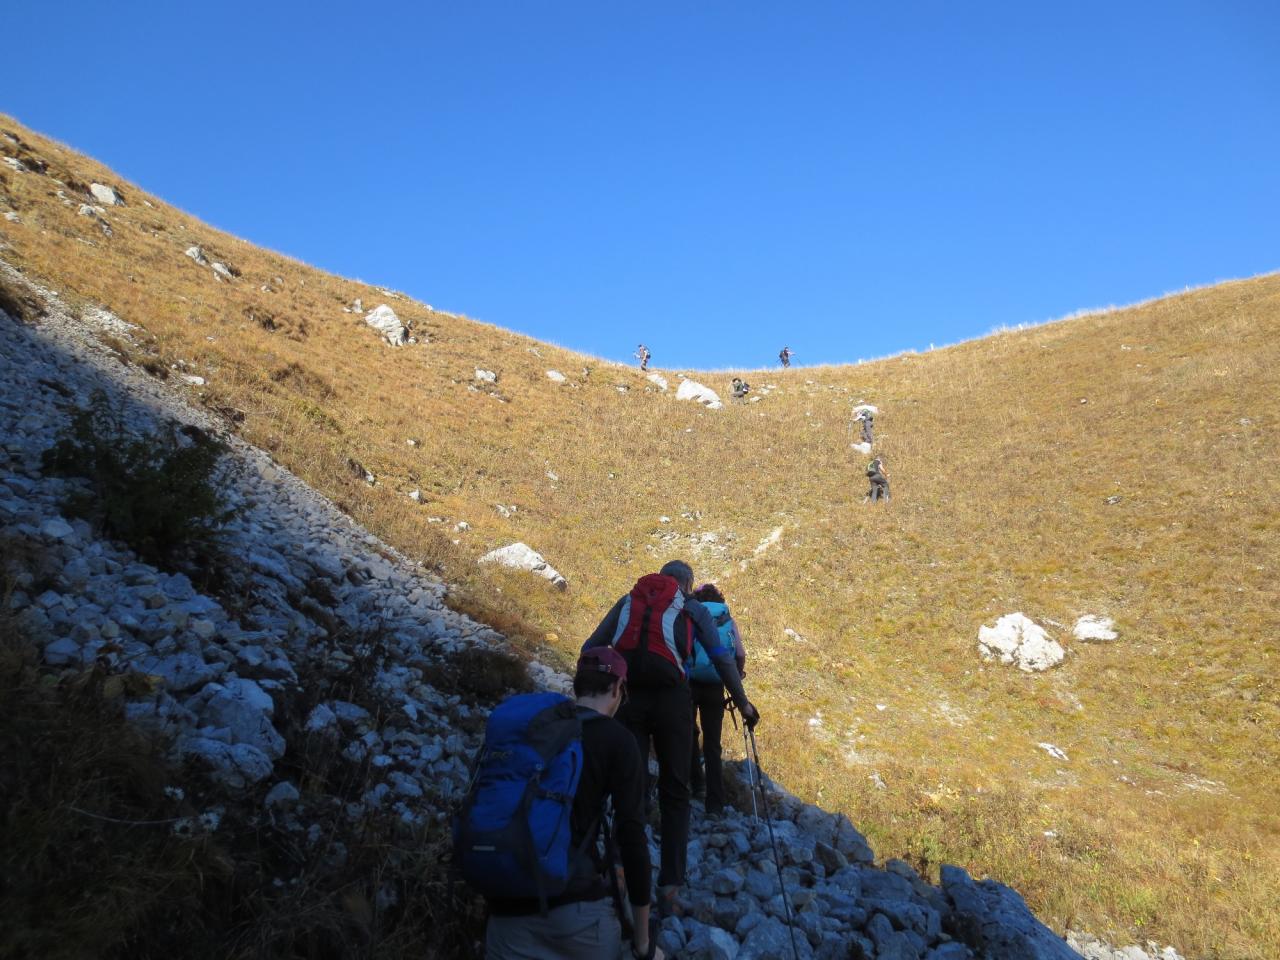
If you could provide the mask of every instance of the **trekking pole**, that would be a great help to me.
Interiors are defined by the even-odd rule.
[[[759,817],[756,796],[756,784],[752,769],[751,755],[748,746],[746,721],[741,726],[744,739],[744,761],[747,770],[750,794],[752,802],[752,818],[758,821]],[[727,699],[725,704],[728,709],[736,729],[739,727],[735,705],[731,699]]]
[[[764,807],[770,841],[793,950],[793,955],[799,960],[799,955],[791,906],[782,873],[779,854],[766,792],[763,786],[763,775],[762,770],[759,780],[761,800]],[[744,737],[748,737],[757,770],[760,770],[759,756],[753,730],[744,723]]]

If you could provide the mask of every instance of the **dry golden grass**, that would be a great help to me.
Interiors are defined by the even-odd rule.
[[[636,371],[553,347],[312,269],[209,228],[81,156],[0,117],[0,126],[49,167],[45,175],[0,169],[0,193],[24,222],[0,223],[5,259],[74,299],[105,306],[144,329],[126,351],[186,365],[209,381],[196,399],[242,419],[235,428],[397,547],[430,563],[455,586],[452,601],[547,655],[564,658],[633,578],[678,555],[721,584],[744,627],[751,656],[749,687],[765,714],[760,743],[767,770],[801,795],[849,812],[885,855],[906,855],[928,868],[952,860],[1015,885],[1050,924],[1173,942],[1190,957],[1269,958],[1280,955],[1280,846],[1277,842],[1276,542],[1279,525],[1280,276],[1263,277],[877,363],[750,374],[755,387],[778,386],[760,401],[709,412],[659,393]],[[1083,612],[1115,616],[1123,637],[1111,646],[1071,643],[1063,667],[1032,677],[978,660],[977,627],[1013,610],[1068,625]],[[850,406],[861,399],[880,405],[877,451],[891,471],[895,501],[874,509],[861,504],[865,459],[850,449]],[[529,542],[569,578],[571,590],[474,564],[484,551],[514,540]],[[359,296],[367,309],[385,301],[431,342],[392,351],[343,306]],[[76,187],[95,180],[120,186],[127,205],[106,211],[113,237],[79,214]],[[182,255],[193,242],[241,272],[228,284]],[[498,371],[500,399],[474,387],[475,367]],[[378,475],[372,489],[349,473],[351,457]],[[1036,744],[1057,743],[1071,759],[1056,762]],[[732,370],[704,378],[726,394]],[[546,378],[548,368],[570,377],[562,387]],[[754,551],[778,527],[777,544]],[[518,506],[506,520],[494,504]]]

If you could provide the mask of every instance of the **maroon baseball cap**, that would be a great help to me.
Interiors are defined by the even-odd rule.
[[[608,646],[601,646],[587,649],[582,652],[577,664],[578,673],[589,672],[602,672],[616,676],[625,681],[627,677],[627,665],[625,660],[616,650]]]

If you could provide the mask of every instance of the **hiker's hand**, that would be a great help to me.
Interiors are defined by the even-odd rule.
[[[749,701],[742,710],[743,718],[746,725],[749,729],[754,729],[760,720],[760,715],[758,710]]]
[[[634,960],[664,960],[665,956],[664,952],[656,943],[656,938],[651,936],[646,941],[644,948],[642,950],[638,942],[638,936],[632,943],[631,953]]]

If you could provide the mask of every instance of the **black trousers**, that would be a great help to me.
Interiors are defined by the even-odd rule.
[[[871,502],[875,502],[880,499],[889,500],[890,498],[888,480],[883,481],[872,481],[870,487],[868,495]]]
[[[725,689],[723,685],[692,682],[690,686],[695,717],[694,738],[691,767],[691,779],[694,784],[705,783],[706,793],[706,809],[713,813],[722,811],[725,801],[722,768],[722,748],[721,741],[725,708]],[[702,742],[700,765],[697,747],[698,726],[700,722]]]
[[[688,685],[682,684],[676,686],[643,688],[631,687],[628,700],[616,716],[634,735],[647,768],[651,745],[657,758],[659,770],[658,785],[661,859],[658,885],[681,885],[685,882],[690,810],[690,765],[692,753],[692,704]]]

